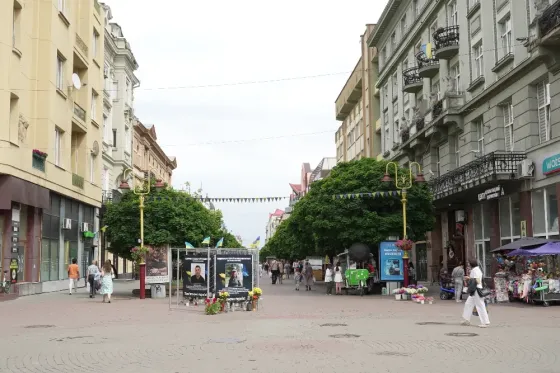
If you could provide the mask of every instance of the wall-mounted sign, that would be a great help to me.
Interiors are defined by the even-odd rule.
[[[521,222],[520,220],[520,236],[523,237],[527,237],[527,224],[526,220],[522,220]]]
[[[544,159],[542,165],[542,171],[544,175],[550,175],[555,173],[560,172],[560,154],[556,154],[556,155],[551,156]]]
[[[12,258],[10,262],[10,279],[12,283],[16,283],[17,281],[17,273],[19,268],[19,264],[18,259],[14,258]]]
[[[486,190],[478,195],[478,201],[492,200],[493,199],[499,198],[505,195],[504,192],[503,187],[499,186],[497,186]]]

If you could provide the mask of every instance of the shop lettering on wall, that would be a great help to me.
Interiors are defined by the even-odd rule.
[[[478,195],[478,201],[490,200],[504,196],[504,191],[502,187],[501,186],[497,186],[486,190]]]
[[[542,171],[544,175],[550,175],[555,173],[560,172],[560,154],[556,154],[556,155],[551,156],[544,159],[542,165]]]

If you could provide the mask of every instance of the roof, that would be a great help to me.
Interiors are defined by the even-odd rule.
[[[274,216],[275,217],[281,217],[284,213],[284,211],[279,209],[276,209],[274,213],[270,213],[269,215],[269,219]]]
[[[167,166],[171,167],[173,169],[177,169],[177,164],[176,157],[172,156],[168,156],[163,150],[157,142],[157,138],[155,130],[155,126],[153,124],[147,125],[142,124],[136,117],[134,126],[134,130],[139,133],[143,137],[150,137],[152,141],[150,142],[155,152],[159,154],[165,162]]]
[[[294,193],[300,193],[302,190],[302,185],[300,184],[295,184],[289,183],[289,184],[292,189]]]
[[[378,21],[374,30],[369,36],[366,44],[370,47],[378,46],[376,45],[386,29],[387,25],[391,22],[392,19],[402,2],[402,0],[389,0],[381,16]]]

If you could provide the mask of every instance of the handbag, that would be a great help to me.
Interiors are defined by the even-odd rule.
[[[482,298],[484,298],[490,295],[491,294],[491,290],[486,286],[484,279],[481,280],[483,288],[482,289],[478,288],[477,289],[478,295]]]

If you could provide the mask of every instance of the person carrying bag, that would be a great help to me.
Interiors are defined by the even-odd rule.
[[[481,323],[479,327],[484,328],[488,327],[490,323],[484,299],[485,296],[489,295],[489,289],[484,286],[483,275],[476,259],[470,259],[469,262],[471,269],[468,277],[466,277],[467,281],[467,290],[468,298],[465,304],[462,317],[463,317],[462,325],[470,325],[470,319],[474,308],[475,308],[479,316]]]

